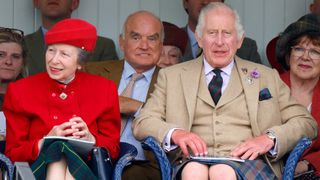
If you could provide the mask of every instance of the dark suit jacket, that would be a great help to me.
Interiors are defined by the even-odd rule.
[[[25,35],[25,40],[27,51],[28,56],[27,59],[27,74],[30,75],[36,74],[40,72],[44,72],[45,70],[45,48],[46,50],[43,34],[41,28],[40,28],[35,32],[26,36]],[[110,60],[114,60],[118,59],[118,58],[113,40],[112,40],[108,38],[98,36],[98,41],[97,39],[96,47],[90,59],[90,61],[98,61],[110,59]]]
[[[99,75],[111,80],[113,80],[119,87],[119,85],[121,78],[122,73],[124,66],[124,60],[120,60],[118,61],[109,61],[91,62],[87,63],[87,64],[84,69],[86,71],[90,73]],[[152,93],[154,89],[154,85],[156,81],[158,73],[160,68],[156,67],[156,68],[153,74],[151,82],[149,88],[147,98],[149,98],[151,91]]]
[[[249,38],[245,37],[243,41],[242,46],[237,51],[236,55],[241,58],[249,61],[257,63],[262,64],[260,56],[258,52],[257,51],[257,45],[255,41]],[[193,59],[194,59],[192,55],[192,50],[191,45],[189,39],[188,40],[188,41],[186,49],[184,54],[182,58],[182,61],[187,61]],[[182,28],[182,29],[187,32],[187,26],[186,26]]]

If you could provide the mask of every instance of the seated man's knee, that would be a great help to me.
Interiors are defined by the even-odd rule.
[[[199,180],[203,179],[207,180],[208,178],[208,166],[197,162],[191,162],[187,164],[186,164],[182,171],[181,175],[182,179],[187,180],[192,180],[199,179]]]
[[[216,164],[218,165],[214,165],[209,168],[209,175],[210,179],[214,179],[212,180],[219,179],[232,180],[236,180],[236,174],[232,167],[228,165],[224,164]]]

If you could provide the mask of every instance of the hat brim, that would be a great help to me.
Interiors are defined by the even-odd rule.
[[[276,47],[276,56],[279,62],[283,65],[283,62],[284,64],[286,60],[285,59],[286,53],[288,48],[292,48],[287,46],[289,45],[289,44],[292,40],[296,39],[301,36],[307,34],[318,34],[320,37],[320,27],[308,22],[302,21],[298,21],[288,26],[285,31],[281,34],[277,42]]]

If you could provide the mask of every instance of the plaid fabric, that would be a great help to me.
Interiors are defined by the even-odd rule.
[[[44,144],[40,153],[36,161],[32,164],[31,168],[37,180],[38,179],[46,179],[46,168],[49,163],[55,162],[60,160],[62,156],[65,156],[66,160],[67,160],[68,168],[73,177],[78,180],[85,179],[97,179],[90,169],[82,159],[72,148],[67,142],[63,141],[54,141],[53,143],[49,144]]]
[[[219,69],[216,69],[212,70],[215,74],[210,82],[208,86],[209,91],[213,100],[215,103],[216,104],[217,104],[221,96],[221,90],[223,82],[223,80],[220,73],[221,73],[221,70]]]
[[[294,177],[294,180],[320,180],[320,176],[315,175],[315,173],[313,172],[309,172],[305,173],[298,175]]]
[[[256,159],[258,160],[246,160],[245,162],[241,162],[229,161],[219,160],[215,161],[211,160],[207,162],[198,162],[200,163],[208,165],[221,164],[225,164],[231,166],[235,171],[237,176],[237,180],[249,180],[253,179],[258,180],[266,180],[266,179],[270,180],[277,179],[276,177],[269,166],[262,160],[260,159]],[[183,168],[188,162],[195,161],[197,162],[197,160],[186,160],[186,161],[179,165],[174,168],[174,173],[173,173],[175,177],[174,179],[180,179],[181,171]]]
[[[287,44],[294,39],[303,34],[314,33],[312,34],[320,35],[320,17],[315,14],[307,14],[303,16],[299,19],[299,20],[291,24],[281,33],[276,45],[276,53],[277,59],[282,63],[280,64],[284,63],[286,54],[288,54],[291,49],[291,47]]]

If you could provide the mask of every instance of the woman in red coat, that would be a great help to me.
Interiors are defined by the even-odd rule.
[[[68,19],[59,22],[48,31],[45,35],[45,42],[48,47],[45,55],[47,72],[38,74],[13,83],[9,85],[3,108],[7,121],[7,134],[6,155],[13,161],[27,161],[31,163],[33,172],[37,178],[72,179],[94,179],[92,172],[90,170],[77,154],[77,149],[73,149],[69,144],[61,141],[58,143],[44,144],[44,136],[64,136],[94,142],[95,145],[105,147],[109,152],[113,159],[117,158],[119,151],[120,117],[116,84],[111,81],[104,78],[79,71],[83,62],[86,58],[89,52],[93,51],[96,44],[97,35],[95,27],[87,22],[79,19]],[[77,163],[80,170],[73,166]]]
[[[279,38],[276,48],[277,58],[284,67],[289,71],[281,75],[281,77],[286,84],[291,88],[291,95],[295,97],[300,104],[304,105],[309,110],[316,121],[320,124],[320,80],[319,82],[320,74],[320,18],[313,14],[308,14],[299,19],[298,21],[289,25]],[[312,145],[303,156],[299,162],[296,169],[296,174],[300,174],[314,169],[315,172],[309,175],[314,177],[316,176],[320,177],[320,136],[314,141]]]

